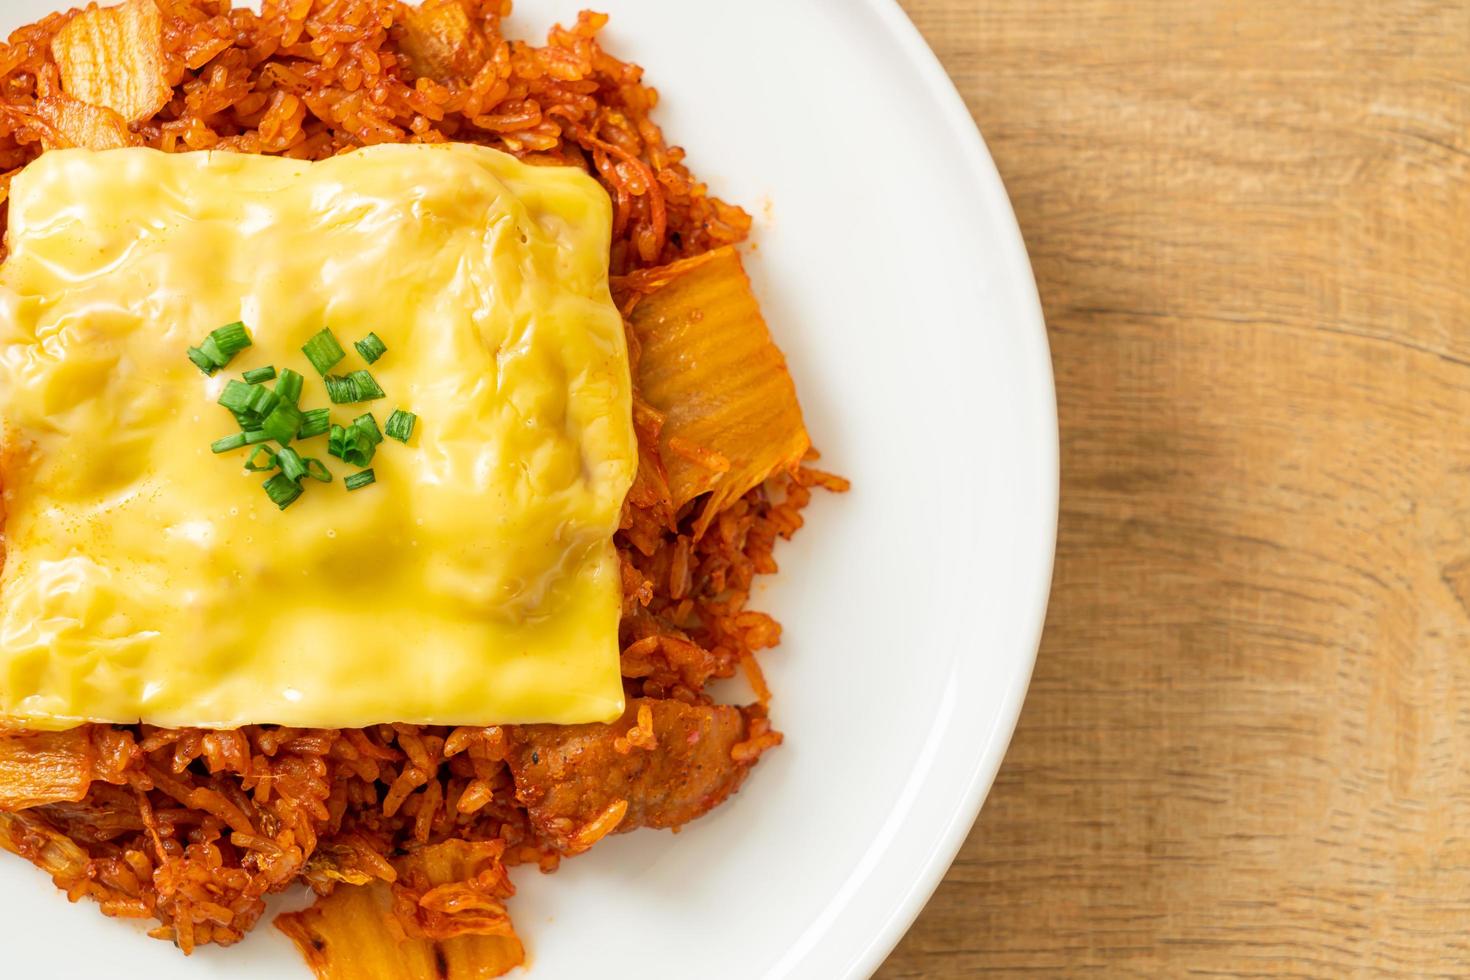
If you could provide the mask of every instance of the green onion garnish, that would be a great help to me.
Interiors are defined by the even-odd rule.
[[[360,434],[354,429],[350,431],[346,428],[337,424],[332,424],[329,431],[328,444],[328,451],[329,455],[345,459],[345,454],[349,447],[349,439],[354,445]]]
[[[227,384],[220,397],[218,403],[232,412],[245,413],[250,411],[250,402],[253,391],[264,390],[242,381],[231,379]]]
[[[384,392],[366,368],[351,372],[348,376],[356,386],[356,396],[355,401],[367,401],[385,397]]]
[[[228,452],[246,446],[246,438],[244,433],[240,432],[217,440],[211,444],[211,451],[216,454]]]
[[[243,322],[236,321],[216,329],[211,332],[207,341],[212,341],[223,356],[227,359],[253,345]]]
[[[324,328],[309,340],[302,348],[308,359],[320,374],[325,376],[329,370],[346,356],[343,348],[329,329]]]
[[[275,387],[275,391],[282,400],[294,406],[298,404],[304,381],[303,376],[293,370],[287,368],[282,370],[280,378]]]
[[[300,428],[297,435],[298,440],[308,439],[328,432],[330,425],[330,411],[326,409],[315,409],[303,412]]]
[[[278,395],[270,389],[259,385],[247,386],[249,392],[246,405],[244,410],[258,417],[263,418],[273,410],[280,400]]]
[[[383,436],[379,429],[375,418],[370,412],[353,419],[353,425],[358,428],[366,439],[375,446],[383,441]]]
[[[348,430],[355,434],[355,438],[350,438],[350,444],[343,457],[344,461],[354,466],[365,467],[370,463],[375,453],[376,445],[357,426],[353,426]]]
[[[199,348],[190,348],[188,356],[192,362],[208,375],[214,371],[205,367],[206,362],[216,370],[227,365],[234,355],[251,346],[252,342],[243,324],[238,321],[213,330]]]
[[[253,445],[244,465],[247,471],[263,473],[278,469],[262,485],[269,498],[283,510],[301,496],[305,478],[329,484],[335,477],[323,460],[304,456],[290,442],[327,434],[327,452],[359,470],[343,480],[350,492],[377,482],[370,464],[379,445],[388,437],[407,443],[416,428],[417,415],[395,408],[382,429],[372,411],[357,416],[350,425],[333,424],[328,407],[304,411],[299,406],[305,380],[299,372],[271,365],[242,371],[239,380],[229,379],[219,397],[219,404],[229,410],[242,430],[211,443],[211,450],[218,454]],[[330,329],[321,329],[301,349],[322,377],[332,404],[348,404],[385,398],[385,392],[368,369],[359,369],[339,376],[328,372],[347,355]],[[189,361],[206,374],[212,374],[253,343],[243,323],[232,323],[213,331],[198,347],[188,348]],[[383,357],[388,347],[372,332],[353,345],[368,365]]]
[[[281,400],[262,421],[261,428],[269,438],[285,445],[297,436],[302,421],[302,413],[290,403]]]
[[[388,419],[385,428],[386,435],[406,444],[413,433],[417,418],[416,414],[399,409],[395,409]]]
[[[366,466],[371,460],[376,447],[356,424],[346,427],[334,424],[330,428],[328,444],[328,453],[354,466]]]
[[[218,365],[199,348],[191,347],[187,351],[187,356],[192,363],[207,375],[211,375],[218,370]]]
[[[356,473],[352,474],[345,478],[344,485],[348,491],[353,491],[371,484],[375,482],[375,475],[373,469],[366,469]]]
[[[248,458],[244,468],[251,472],[266,472],[277,467],[277,456],[267,445],[257,445]]]
[[[351,376],[325,375],[324,380],[330,401],[334,404],[345,404],[357,401],[357,387]]]
[[[364,369],[355,371],[346,376],[326,375],[324,379],[329,398],[335,404],[345,404],[376,399],[384,397],[384,392],[369,372]]]
[[[264,482],[263,488],[273,503],[283,510],[302,495],[303,489],[297,481],[289,478],[283,473],[278,473]]]
[[[220,349],[212,334],[204,340],[199,349],[204,357],[208,359],[217,369],[226,365],[230,359]]]
[[[293,449],[286,447],[276,452],[276,460],[281,469],[283,475],[294,481],[299,481],[306,475],[307,469],[300,455]]]
[[[375,333],[370,332],[366,337],[358,341],[354,345],[359,354],[368,364],[372,364],[386,352],[387,348]]]

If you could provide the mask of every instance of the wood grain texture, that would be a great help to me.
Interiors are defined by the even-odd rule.
[[[1063,490],[1059,553],[1049,621],[1030,697],[1002,774],[963,853],[922,917],[878,977],[941,980],[978,975],[1459,976],[1470,974],[1470,118],[1470,3],[1423,0],[906,0],[905,5],[959,84],[1005,178],[1031,251],[1049,325],[1059,389]]]

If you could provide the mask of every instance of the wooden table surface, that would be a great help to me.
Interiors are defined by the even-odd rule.
[[[1470,976],[1470,0],[906,0],[907,7],[960,86],[1006,181],[1031,253],[1050,331],[1058,385],[1063,484],[1057,564],[1048,624],[1028,702],[1001,775],[963,852],[926,911],[878,977],[945,980],[976,975]]]

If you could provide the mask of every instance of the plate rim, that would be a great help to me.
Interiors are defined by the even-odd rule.
[[[1038,364],[1026,366],[1035,372],[1034,403],[1026,406],[1048,438],[1036,447],[1044,462],[1040,468],[1045,559],[1034,581],[1017,585],[1017,591],[1032,597],[1025,616],[1026,645],[1020,649],[1014,683],[1004,693],[1001,710],[991,718],[992,737],[975,754],[961,802],[926,860],[909,874],[909,886],[899,890],[880,927],[842,973],[843,980],[865,980],[880,968],[923,911],[949,870],[977,820],[1013,738],[1035,666],[1050,598],[1054,570],[1060,499],[1060,451],[1055,380],[1048,334],[1030,256],[1002,179],[977,124],[951,76],[898,0],[863,0],[881,22],[900,53],[928,91],[963,157],[976,196],[999,219],[990,229],[1000,240],[1008,257],[1025,269],[1013,284],[1022,311],[1018,328],[1035,333],[1040,341]]]

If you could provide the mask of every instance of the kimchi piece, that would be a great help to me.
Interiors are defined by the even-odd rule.
[[[720,511],[779,471],[794,472],[811,446],[786,360],[773,341],[737,251],[726,246],[694,258],[630,275],[620,284],[632,306],[628,318],[639,347],[638,378],[642,400],[662,415],[658,446],[675,510],[706,492],[711,495],[694,526],[697,537]]]
[[[114,111],[104,106],[93,105],[64,94],[57,94],[38,99],[30,122],[41,135],[42,143],[47,149],[80,148],[95,150],[106,150],[138,145],[140,141],[130,130],[125,120]]]
[[[276,917],[275,926],[290,937],[320,980],[486,980],[502,976],[525,962],[526,955],[501,906],[498,915],[485,915],[485,905],[499,903],[475,881],[485,870],[475,871],[475,849],[486,846],[450,841],[406,860],[430,882],[441,883],[404,900],[397,883],[342,884],[309,908]],[[394,911],[407,901],[415,910],[410,921],[418,921],[421,914],[446,918],[444,907],[460,907],[462,915],[478,915],[488,926],[459,925],[467,931],[439,939],[422,932],[410,934]]]
[[[51,49],[60,70],[63,92],[81,102],[110,110],[127,123],[148,119],[164,107],[174,94],[165,74],[161,15],[154,0],[131,0],[117,7],[91,8],[74,17],[55,36]]]

